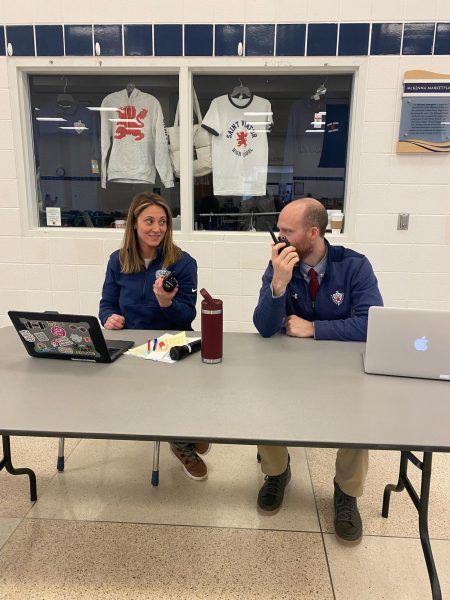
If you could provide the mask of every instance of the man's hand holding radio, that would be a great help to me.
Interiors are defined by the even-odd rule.
[[[300,259],[297,252],[294,247],[283,242],[279,242],[272,247],[272,265],[273,269],[272,286],[274,296],[280,296],[285,292],[286,288],[292,277],[292,272],[295,265],[300,262]]]

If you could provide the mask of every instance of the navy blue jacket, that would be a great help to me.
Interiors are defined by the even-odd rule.
[[[314,323],[314,339],[321,340],[366,341],[367,329],[368,310],[370,306],[382,306],[383,302],[371,264],[365,256],[342,246],[332,246],[325,240],[327,247],[327,267],[316,297],[314,305],[311,300],[308,285],[298,267],[294,267],[292,278],[283,296],[273,298],[271,285],[273,274],[271,261],[263,276],[258,304],[254,312],[253,321],[261,335],[269,337],[278,332],[284,331],[284,318],[290,315],[295,315]]]
[[[173,270],[178,281],[178,291],[169,307],[165,308],[160,307],[153,291],[156,271],[162,268],[162,251],[159,247],[156,259],[149,264],[148,268],[136,273],[123,274],[120,269],[119,250],[111,254],[107,267],[100,305],[99,317],[103,326],[109,315],[118,314],[125,317],[125,329],[193,330],[191,324],[196,315],[197,281],[197,263],[189,254],[183,251],[181,256],[176,262],[169,266],[167,270]]]

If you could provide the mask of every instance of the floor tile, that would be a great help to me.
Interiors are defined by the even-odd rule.
[[[425,561],[422,553],[420,541],[415,539],[364,536],[360,545],[352,547],[344,546],[337,541],[334,535],[325,534],[325,544],[336,600],[391,600],[423,600],[432,596]],[[448,557],[450,553],[450,540],[439,540],[431,542],[443,598],[450,597],[450,571],[448,567]]]
[[[256,505],[257,493],[263,481],[254,446],[214,445],[205,459],[210,473],[206,481],[194,481],[186,477],[178,460],[172,456],[167,443],[161,445],[160,468],[160,486],[154,489],[150,483],[153,444],[146,442],[83,440],[75,450],[67,463],[64,474],[55,478],[28,516],[53,519],[70,519],[232,527],[305,531],[320,531],[304,449],[294,449],[291,454],[292,480],[286,491],[284,505],[276,515],[259,514]]]
[[[400,453],[385,451],[371,451],[369,470],[364,493],[358,503],[363,521],[364,533],[370,535],[383,535],[403,537],[418,537],[418,515],[406,491],[391,494],[389,517],[385,519],[381,515],[384,486],[389,483],[397,483]],[[433,459],[432,477],[429,508],[429,528],[431,537],[450,540],[450,454],[434,453]],[[333,491],[332,484],[336,452],[334,449],[315,449],[307,449],[307,454],[320,520],[323,530],[330,533],[334,532],[333,521]],[[420,491],[420,471],[411,465],[408,469],[409,476],[418,491]],[[416,454],[421,459],[421,453]]]
[[[60,600],[99,599],[166,600],[234,600],[238,599],[253,600],[288,600],[317,598],[321,600],[333,599],[327,568],[321,535],[316,533],[241,530],[198,527],[176,527],[130,524],[38,520],[28,519],[23,521],[0,554],[0,597],[10,600]]]
[[[10,518],[0,518],[0,549],[12,533],[20,522],[20,519]]]
[[[38,499],[54,476],[58,474],[56,467],[58,451],[58,439],[54,438],[20,437],[11,437],[11,450],[12,462],[15,468],[26,467],[33,469],[37,479]],[[23,517],[32,506],[29,493],[29,479],[27,475],[12,476],[3,469],[0,473],[0,517]],[[67,459],[78,443],[78,439],[67,439],[65,443],[65,455]]]

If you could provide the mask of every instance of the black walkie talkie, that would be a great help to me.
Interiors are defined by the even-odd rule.
[[[272,229],[268,223],[267,226],[273,241],[275,243],[273,244],[284,243],[285,247],[278,250],[278,254],[280,254],[286,247],[290,246],[290,244],[287,238],[283,236],[277,238],[272,230]]]

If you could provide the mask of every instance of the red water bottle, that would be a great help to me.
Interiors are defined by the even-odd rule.
[[[201,343],[201,353],[202,361],[206,363],[218,363],[222,361],[223,345],[223,304],[222,300],[212,298],[204,288],[199,291],[203,298],[201,305],[201,332],[202,336]]]

